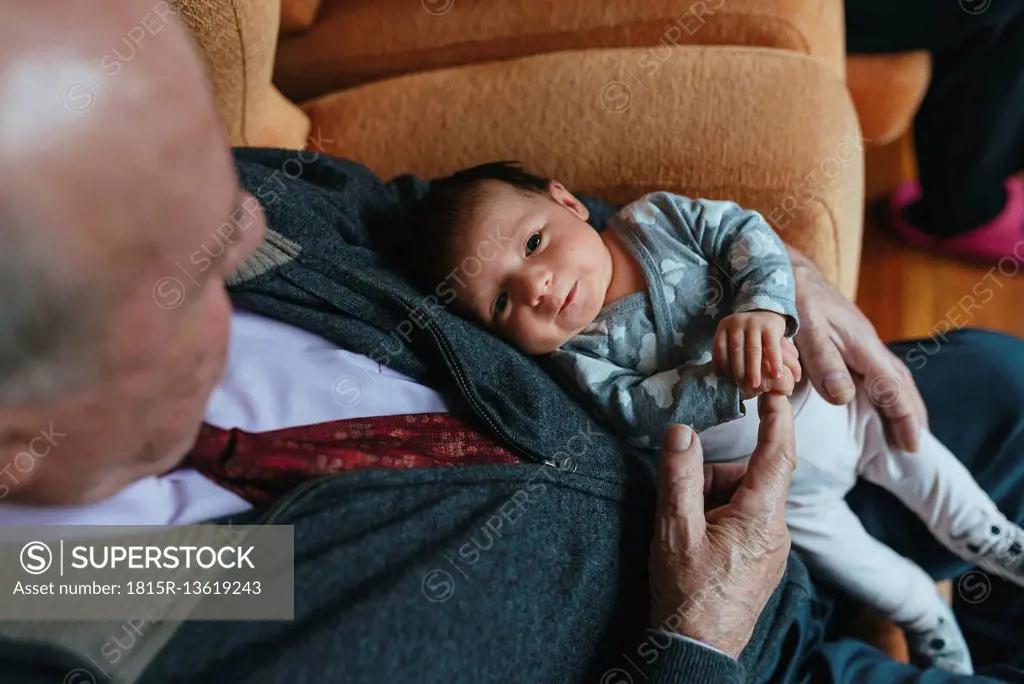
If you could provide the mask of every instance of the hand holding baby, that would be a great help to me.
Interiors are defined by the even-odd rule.
[[[799,355],[793,342],[785,336],[786,324],[784,316],[771,311],[758,310],[731,314],[721,321],[714,336],[712,357],[716,369],[724,374],[732,376],[741,389],[743,399],[748,399],[764,393],[792,394],[795,385],[801,378]]]

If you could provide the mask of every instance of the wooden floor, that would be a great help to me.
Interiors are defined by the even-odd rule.
[[[1024,267],[1017,273],[1005,263],[1002,271],[993,267],[967,265],[904,247],[880,229],[872,212],[866,212],[864,246],[857,299],[858,304],[875,325],[883,340],[931,336],[934,332],[963,327],[980,327],[1008,332],[1024,337]],[[915,172],[909,141],[905,139],[886,147],[867,150],[867,193],[869,204],[889,191],[903,179],[912,178]]]

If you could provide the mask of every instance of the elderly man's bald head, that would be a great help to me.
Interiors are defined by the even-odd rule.
[[[101,3],[61,0],[39,3],[0,1],[0,178],[0,370],[0,468],[4,464],[3,439],[16,447],[33,430],[29,414],[43,406],[51,417],[62,412],[68,424],[81,421],[99,405],[123,412],[150,408],[155,416],[135,415],[133,429],[144,434],[134,446],[137,458],[165,464],[168,450],[178,449],[193,436],[206,399],[222,368],[228,311],[223,279],[261,238],[262,227],[228,246],[202,270],[189,264],[189,255],[205,245],[243,200],[200,61],[188,35],[166,2],[153,0],[106,0]],[[155,300],[155,286],[172,275],[191,288],[173,308]],[[110,487],[94,480],[80,495],[91,499]],[[50,491],[66,490],[68,473],[50,482]],[[100,448],[96,443],[76,445],[80,453]],[[123,426],[105,426],[126,441]],[[60,498],[35,493],[42,501]],[[127,462],[120,469],[138,474]]]
[[[190,175],[223,174],[230,164],[198,61],[186,32],[175,22],[168,3],[144,0],[91,3],[52,0],[45,3],[5,2],[0,30],[0,178],[0,242],[0,288],[6,294],[0,308],[0,400],[27,397],[47,388],[46,359],[83,351],[83,338],[104,332],[99,318],[112,311],[117,299],[134,294],[125,287],[167,239],[179,237],[194,197]],[[148,28],[159,30],[134,43],[145,16]],[[165,14],[154,17],[154,6]]]

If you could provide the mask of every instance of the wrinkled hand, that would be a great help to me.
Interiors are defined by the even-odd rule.
[[[927,427],[928,420],[925,405],[907,366],[882,343],[872,325],[857,307],[826,282],[813,264],[791,247],[789,253],[793,263],[796,289],[796,304],[801,326],[795,340],[811,382],[820,394],[833,404],[846,404],[853,400],[857,390],[851,372],[857,375],[874,403],[886,418],[891,437],[897,446],[907,451],[917,451],[920,429]]]
[[[656,528],[652,542],[649,568],[652,597],[652,626],[698,639],[736,659],[749,640],[757,619],[784,573],[791,542],[785,522],[785,504],[795,465],[795,439],[791,401],[777,394],[765,394],[758,405],[761,419],[757,447],[747,463],[705,464],[698,436],[687,426],[674,426],[666,432],[660,457]]]
[[[728,315],[720,322],[715,334],[712,347],[712,359],[717,370],[733,377],[740,389],[744,400],[767,392],[790,395],[801,376],[798,351],[794,344],[785,337],[786,319],[777,313],[766,311],[752,311]]]

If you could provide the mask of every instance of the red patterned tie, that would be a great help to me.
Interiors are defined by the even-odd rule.
[[[254,504],[264,504],[277,498],[303,481],[337,473],[372,468],[416,468],[501,463],[517,463],[520,459],[512,452],[496,444],[493,439],[461,419],[445,412],[373,417],[337,421],[261,433],[251,433],[236,429],[225,430],[204,424],[196,444],[181,466],[194,468],[218,484],[233,491]]]

